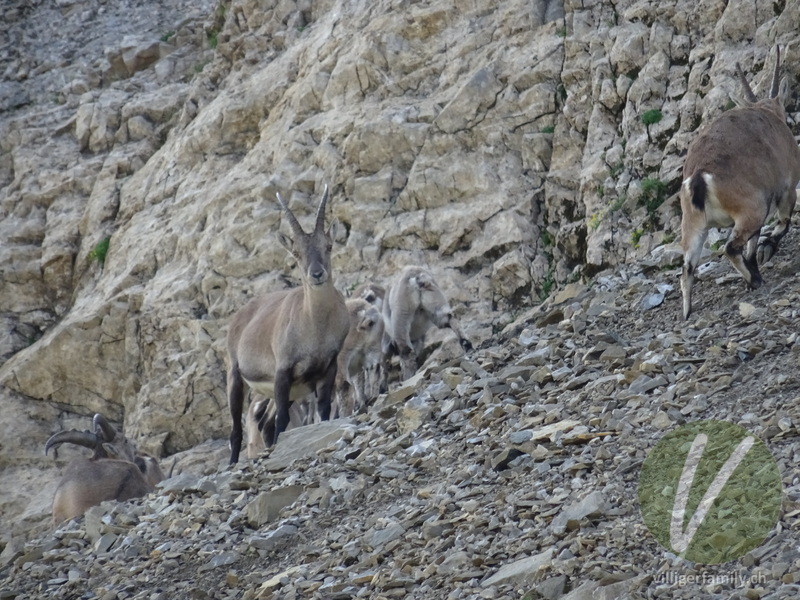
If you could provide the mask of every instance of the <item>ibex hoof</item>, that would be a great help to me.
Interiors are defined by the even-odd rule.
[[[764,264],[772,258],[776,252],[777,247],[777,243],[770,238],[767,238],[759,244],[757,252],[757,260],[759,264]]]

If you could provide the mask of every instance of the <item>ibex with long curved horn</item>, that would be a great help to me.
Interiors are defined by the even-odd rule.
[[[756,289],[763,283],[758,264],[766,261],[777,251],[778,243],[788,230],[796,199],[796,187],[800,178],[800,150],[787,124],[783,101],[787,91],[784,81],[780,80],[780,50],[778,46],[770,96],[760,102],[749,85],[739,64],[737,70],[746,96],[740,107],[726,112],[709,125],[691,144],[684,165],[680,198],[682,210],[682,243],[684,263],[681,279],[684,319],[688,318],[692,310],[691,295],[697,267],[709,227],[733,227],[725,247],[725,253],[751,289]],[[778,218],[776,226],[759,245],[759,235],[766,220],[776,210]]]
[[[156,459],[146,453],[138,451],[133,443],[115,430],[101,414],[95,414],[93,421],[93,431],[81,431],[73,430],[56,433],[45,444],[46,453],[64,443],[76,444],[94,450],[91,458],[77,458],[68,465],[55,492],[52,511],[54,524],[83,514],[89,508],[107,500],[121,501],[143,496],[153,491],[156,484],[164,479],[164,475]]]
[[[293,239],[278,232],[278,241],[297,259],[302,275],[302,287],[274,292],[253,299],[235,315],[230,325],[227,338],[229,360],[228,395],[232,423],[230,464],[237,463],[242,443],[242,414],[245,383],[254,391],[274,400],[276,406],[275,429],[259,426],[267,445],[272,445],[288,425],[290,402],[312,392],[317,394],[317,409],[322,420],[330,418],[331,398],[337,371],[337,357],[349,330],[349,317],[343,296],[334,286],[331,270],[331,253],[337,224],[335,219],[326,232],[324,224],[328,192],[327,185],[317,211],[314,230],[310,234],[305,232],[292,212],[278,194],[277,199],[285,213],[292,230]]]

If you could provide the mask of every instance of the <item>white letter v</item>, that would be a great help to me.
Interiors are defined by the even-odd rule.
[[[701,459],[708,439],[706,435],[701,433],[696,436],[688,453],[678,485],[672,512],[670,526],[670,542],[674,551],[680,554],[687,549],[709,510],[728,480],[754,443],[754,438],[749,436],[742,440],[717,474],[690,519],[684,532],[682,528],[687,503],[696,470]]]

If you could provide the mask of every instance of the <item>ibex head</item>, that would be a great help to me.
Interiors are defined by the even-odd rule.
[[[317,212],[314,230],[310,233],[305,232],[292,212],[278,193],[277,198],[287,217],[292,230],[293,238],[278,232],[278,240],[297,260],[302,273],[304,282],[311,287],[322,285],[329,281],[331,253],[338,223],[335,218],[326,232],[324,228],[325,212],[328,195],[328,188],[326,184]]]
[[[744,95],[744,97],[734,97],[735,103],[741,107],[752,107],[754,106],[774,112],[784,122],[786,118],[785,105],[788,95],[788,83],[785,78],[781,79],[780,75],[781,67],[781,51],[780,46],[776,46],[776,54],[775,67],[773,73],[769,96],[760,101],[753,91],[748,81],[740,64],[736,62],[736,72],[741,82]]]
[[[419,309],[425,312],[435,326],[441,328],[450,326],[450,322],[452,317],[452,309],[446,297],[430,273],[424,270],[420,270],[412,275],[408,280],[410,286],[418,295],[418,303]]]
[[[106,420],[104,416],[98,413],[93,417],[93,432],[72,430],[60,432],[52,436],[46,443],[45,449],[46,455],[51,448],[55,448],[64,443],[70,443],[93,449],[93,459],[106,458],[116,458],[133,462],[137,455],[136,446],[123,436],[119,435],[114,427]]]

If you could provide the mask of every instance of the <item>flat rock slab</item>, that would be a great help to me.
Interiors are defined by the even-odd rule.
[[[495,574],[483,581],[481,585],[484,587],[509,583],[520,584],[537,577],[538,571],[543,568],[551,564],[553,551],[552,548],[530,557],[519,560],[501,567]]]
[[[318,451],[335,443],[347,434],[353,433],[356,428],[352,421],[343,419],[338,419],[297,428],[280,434],[276,447],[264,463],[266,468],[271,471],[279,471],[285,469],[295,460],[314,455]]]

